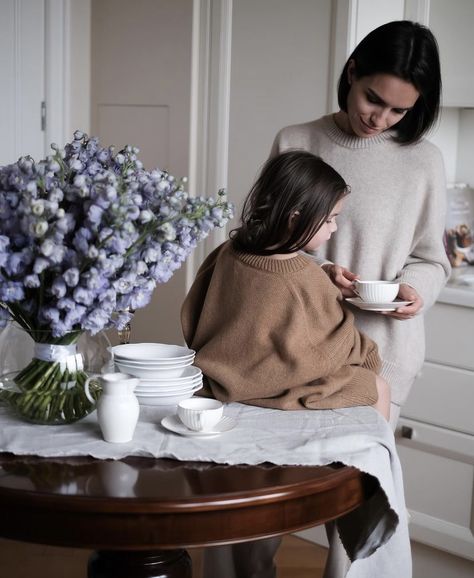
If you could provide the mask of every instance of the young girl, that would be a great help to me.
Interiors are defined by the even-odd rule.
[[[341,306],[341,296],[321,267],[299,251],[314,250],[327,241],[337,229],[336,218],[349,189],[340,175],[317,156],[303,151],[288,151],[268,160],[244,204],[241,226],[231,233],[231,240],[218,247],[204,262],[183,305],[181,314],[184,337],[189,347],[197,351],[195,364],[201,368],[207,379],[207,394],[226,402],[237,401],[265,407],[284,409],[331,409],[371,404],[388,419],[390,398],[387,384],[376,374],[381,366],[375,343],[355,328],[353,314]]]

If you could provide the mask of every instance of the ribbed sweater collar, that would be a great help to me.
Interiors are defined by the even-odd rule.
[[[393,131],[386,131],[372,137],[363,138],[353,135],[348,134],[339,128],[334,119],[333,113],[322,118],[323,126],[328,137],[337,144],[346,148],[359,149],[366,149],[378,144],[386,143],[388,141],[392,140],[394,133]]]
[[[275,259],[268,256],[256,255],[238,251],[231,249],[235,256],[242,262],[255,268],[271,272],[287,274],[296,272],[308,266],[309,260],[302,255],[298,254],[297,256],[286,259]]]

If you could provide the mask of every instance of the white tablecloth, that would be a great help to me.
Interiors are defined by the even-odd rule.
[[[116,460],[128,456],[137,456],[234,464],[255,464],[269,462],[280,465],[323,465],[337,461],[355,467],[377,478],[381,488],[372,499],[353,512],[338,520],[338,528],[343,544],[353,562],[347,576],[351,578],[411,578],[411,560],[401,468],[396,451],[393,434],[387,423],[372,407],[362,407],[337,410],[280,411],[234,403],[226,406],[224,414],[234,417],[238,423],[235,428],[217,437],[210,438],[184,437],[165,430],[160,423],[162,417],[175,412],[175,407],[141,407],[139,421],[132,442],[124,444],[111,444],[102,440],[95,412],[78,423],[62,426],[42,426],[27,424],[19,420],[4,407],[0,407],[0,451],[49,457],[82,456]]]

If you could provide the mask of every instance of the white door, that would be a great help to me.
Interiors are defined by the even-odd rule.
[[[91,100],[92,134],[98,136],[103,145],[115,144],[118,150],[126,144],[138,146],[141,152],[139,156],[147,169],[159,167],[178,177],[187,176],[189,163],[189,142],[193,0],[92,0],[92,51]],[[182,267],[167,284],[158,285],[151,304],[136,313],[132,326],[132,341],[159,341],[179,343],[183,341],[179,316],[180,307],[185,295],[185,273]]]
[[[0,165],[8,164],[16,161],[21,156],[29,154],[36,160],[43,158],[45,151],[44,133],[42,118],[42,105],[45,93],[44,80],[44,13],[44,0],[0,0],[0,73],[3,87],[0,91],[0,125],[1,129],[0,150]]]

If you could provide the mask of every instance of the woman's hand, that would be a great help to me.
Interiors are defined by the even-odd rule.
[[[360,277],[343,267],[335,264],[328,263],[322,266],[323,269],[329,277],[335,286],[339,288],[344,297],[351,297],[355,295],[353,284],[354,281]]]
[[[411,319],[420,312],[424,304],[423,300],[414,288],[406,284],[401,284],[399,289],[398,298],[404,301],[413,301],[413,303],[407,306],[398,309],[392,312],[384,312],[383,314],[399,320],[404,320]]]

